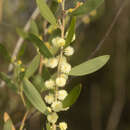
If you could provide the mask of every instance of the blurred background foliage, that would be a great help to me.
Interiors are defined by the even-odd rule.
[[[130,74],[130,39],[129,35],[130,31],[130,0],[121,1],[123,0],[105,0],[105,3],[97,11],[96,16],[84,16],[85,21],[81,16],[79,26],[76,30],[76,41],[74,44],[75,51],[75,55],[71,59],[72,66],[78,64],[86,60],[95,49],[101,40],[108,29],[114,18],[120,6],[124,1],[126,4],[109,36],[105,41],[101,48],[95,56],[107,54],[111,55],[111,59],[106,66],[97,72],[88,76],[73,78],[73,76],[70,80],[69,87],[73,87],[75,85],[80,82],[84,85],[80,97],[77,102],[69,111],[61,113],[61,118],[68,122],[70,130],[82,130],[80,129],[89,130],[130,130],[130,104],[129,106],[130,98],[130,82],[129,78]],[[16,28],[23,28],[29,18],[36,7],[35,0],[0,0],[0,43],[4,44],[8,50],[11,55],[19,37],[16,32]],[[22,118],[25,110],[19,97],[10,90],[5,86],[0,88],[0,129],[2,130],[3,124],[3,114],[5,111],[9,113],[14,123],[17,124]],[[40,128],[44,123],[40,115],[37,114],[33,116],[26,123],[29,129],[30,130],[40,130]],[[24,55],[20,59],[25,63],[31,60],[35,54],[33,46],[25,41],[26,47]],[[7,72],[8,64],[0,54],[0,71]],[[71,7],[71,5],[77,0],[66,0],[67,7]],[[42,22],[40,15],[37,20],[38,24]]]

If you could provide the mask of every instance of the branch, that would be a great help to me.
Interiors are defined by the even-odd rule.
[[[113,28],[116,23],[116,22],[118,19],[125,6],[125,2],[123,1],[120,6],[115,17],[114,18],[112,22],[104,36],[97,46],[95,50],[92,52],[88,58],[89,59],[90,59],[95,56],[96,53],[100,50],[106,39],[107,39],[111,32]]]
[[[29,31],[31,20],[35,20],[39,14],[39,10],[40,9],[36,8],[27,22],[24,28],[24,31],[27,32]],[[24,41],[24,40],[21,36],[16,43],[16,46],[14,50],[12,55],[12,59],[14,59],[17,55],[20,49],[22,44]],[[13,69],[13,65],[11,64],[9,64],[8,71],[8,75]],[[3,80],[0,85],[0,87],[2,87],[6,84],[5,83]]]

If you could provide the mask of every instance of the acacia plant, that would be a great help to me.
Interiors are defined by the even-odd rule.
[[[30,32],[26,33],[18,29],[17,32],[29,42],[30,46],[33,45],[36,49],[36,55],[33,59],[28,65],[24,65],[21,60],[17,57],[10,62],[13,64],[13,73],[11,77],[4,73],[0,71],[0,78],[8,84],[6,85],[20,96],[24,106],[26,108],[26,112],[22,121],[19,129],[22,130],[26,127],[25,122],[28,115],[35,109],[46,116],[46,122],[44,130],[64,130],[68,129],[67,123],[58,119],[60,115],[59,116],[59,112],[64,111],[68,111],[71,107],[76,101],[80,94],[82,85],[80,83],[75,87],[73,87],[71,91],[67,92],[67,82],[70,76],[82,76],[90,74],[100,69],[106,64],[109,59],[109,55],[105,55],[94,58],[84,62],[76,66],[72,67],[68,58],[74,54],[73,44],[76,38],[76,19],[80,16],[87,14],[87,16],[98,8],[103,2],[103,0],[88,0],[85,2],[77,2],[73,7],[68,9],[65,5],[65,0],[51,0],[48,6],[45,0],[36,0],[37,5],[43,18],[43,30],[39,33],[38,27],[35,21],[32,21],[31,24],[32,28]],[[10,118],[6,112],[3,117],[5,122],[3,130],[16,130]],[[11,57],[6,54],[6,50],[1,44],[0,47],[7,58]]]

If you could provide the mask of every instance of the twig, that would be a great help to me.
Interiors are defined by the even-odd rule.
[[[115,85],[115,99],[113,104],[112,109],[109,116],[107,125],[106,130],[117,130],[123,110],[125,105],[126,91],[126,82],[127,76],[126,78],[127,72],[127,40],[129,33],[128,35],[128,30],[129,22],[128,15],[129,13],[127,9],[122,16],[118,21],[118,22],[120,29],[115,30],[117,31],[115,42],[116,43],[115,46],[115,68],[114,66],[115,77],[114,81]],[[125,4],[121,6],[124,6],[126,3],[126,1],[121,1]],[[116,1],[118,4],[118,0]]]
[[[40,9],[36,8],[33,13],[32,15],[27,22],[24,28],[24,31],[27,32],[28,32],[28,31],[30,27],[31,20],[35,20],[39,14],[39,10]],[[17,55],[23,42],[24,42],[24,39],[21,37],[20,37],[17,42],[16,45],[15,49],[14,50],[12,55],[12,59],[14,59]],[[9,74],[13,69],[13,65],[11,64],[9,64],[8,71]],[[3,80],[0,85],[0,87],[2,87],[6,84],[5,83]]]
[[[23,130],[26,119],[29,112],[30,111],[26,111],[26,113],[24,115],[21,125],[19,130]]]
[[[104,36],[97,46],[95,50],[92,52],[88,58],[89,59],[91,59],[100,49],[104,43],[106,39],[107,39],[111,32],[116,22],[119,17],[125,6],[125,2],[123,1],[120,6],[115,17],[114,18],[112,22]]]

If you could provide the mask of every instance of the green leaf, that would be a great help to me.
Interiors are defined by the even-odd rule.
[[[21,47],[19,52],[18,53],[17,59],[21,59],[19,58],[22,57],[24,54],[25,50],[27,46],[26,42],[25,44],[24,42]]]
[[[20,28],[16,28],[16,31],[19,36],[25,39],[28,37],[28,33],[24,31],[24,30]]]
[[[75,103],[79,96],[81,91],[81,85],[78,85],[72,89],[68,95],[63,101],[62,104],[63,102],[63,108],[65,108],[69,107]]]
[[[38,56],[35,56],[31,63],[29,65],[25,73],[25,77],[28,78],[29,78],[35,73],[38,68],[40,61],[40,55],[36,55]]]
[[[30,102],[37,110],[46,115],[48,114],[47,107],[43,100],[41,96],[37,90],[34,86],[29,80],[25,78],[23,82],[23,90],[25,94],[25,95]]]
[[[71,21],[71,23],[67,32],[68,32],[66,40],[66,42],[65,46],[67,47],[71,42],[73,38],[75,31],[76,17],[73,17]]]
[[[53,14],[55,14],[57,10],[59,5],[57,1],[56,0],[52,0],[50,8]]]
[[[0,43],[0,53],[7,62],[10,62],[11,61],[11,57],[7,50],[5,46]]]
[[[98,8],[104,1],[105,0],[87,0],[86,2],[74,11],[70,14],[74,16],[80,15],[87,14],[88,14],[92,11]]]
[[[39,75],[34,76],[33,79],[33,83],[39,92],[41,92],[41,90],[45,87],[44,82],[44,81],[41,76],[42,75],[37,74]]]
[[[69,74],[70,75],[74,76],[78,76],[87,75],[97,71],[98,70],[104,66],[108,61],[110,57],[109,55],[103,55],[105,56],[100,56],[87,61],[81,64],[76,66],[73,68],[72,69]]]
[[[38,6],[40,10],[41,15],[47,20],[50,24],[57,25],[56,19],[52,12],[46,3],[45,0],[36,0]]]
[[[39,48],[40,53],[44,56],[48,58],[53,57],[53,56],[46,46],[45,45],[38,37],[33,34],[29,34],[28,40],[29,40],[35,45]]]
[[[17,92],[18,91],[18,87],[17,86],[5,73],[1,72],[0,73],[0,79],[6,82],[7,86],[13,90],[13,91]]]
[[[37,36],[39,36],[39,32],[38,27],[35,21],[33,20],[31,20],[30,31],[32,33],[36,35]]]
[[[12,122],[9,118],[9,120],[5,122],[3,130],[12,130]]]

